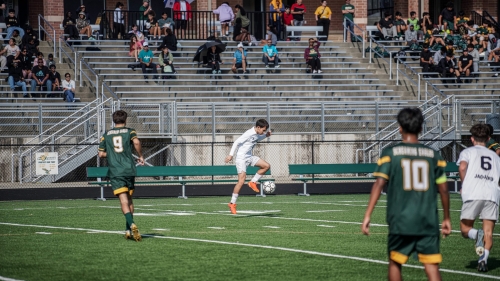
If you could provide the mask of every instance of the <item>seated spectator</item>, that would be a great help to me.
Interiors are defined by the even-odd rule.
[[[36,55],[36,57],[33,62],[33,67],[38,66],[38,59],[41,59],[43,62],[43,66],[47,66],[46,59],[45,61],[44,56],[42,52],[38,52]]]
[[[153,40],[158,39],[160,39],[161,31],[161,29],[159,25],[157,20],[156,20],[154,11],[150,11],[148,14],[147,25],[145,26],[149,26],[149,35],[150,35],[154,36],[152,38]]]
[[[451,53],[447,53],[445,57],[439,61],[438,65],[436,69],[438,73],[440,73],[441,77],[443,78],[447,78],[454,77],[455,75],[455,71],[454,67],[455,65],[453,59],[453,54]],[[442,80],[444,84],[451,83],[446,80]],[[445,85],[446,88],[448,88],[448,85]]]
[[[234,53],[233,58],[233,64],[231,69],[233,73],[237,74],[237,69],[242,67],[243,71],[243,75],[247,73],[246,68],[246,63],[247,51],[243,49],[243,45],[244,44],[240,43],[237,45],[237,49]],[[237,75],[233,76],[236,79],[240,79],[241,77]]]
[[[163,39],[162,43],[161,44],[158,48],[157,50],[159,51],[163,50],[163,47],[167,47],[169,50],[170,51],[177,51],[177,47],[178,43],[176,37],[173,32],[171,28],[167,28],[166,30],[166,34],[167,34]]]
[[[24,81],[22,69],[19,65],[18,61],[16,60],[9,66],[8,75],[8,81],[10,88],[12,92],[14,91],[16,86],[21,87],[23,92],[23,97],[29,97],[27,90],[25,81]]]
[[[49,54],[48,57],[48,59],[46,63],[46,66],[50,67],[49,68],[49,70],[51,66],[56,64],[56,62],[54,60],[53,54]]]
[[[85,16],[85,18],[88,22],[90,25],[90,21],[91,19],[89,14],[86,10],[86,7],[83,5],[81,5],[76,11],[77,16],[79,13],[83,12]]]
[[[89,40],[94,40],[94,38],[92,36],[92,32],[90,24],[88,22],[85,17],[85,13],[80,11],[79,16],[76,21],[76,26],[78,30],[79,34],[86,34]]]
[[[56,71],[56,66],[55,64],[51,64],[49,68],[50,72],[49,73],[49,78],[52,83],[52,90],[53,92],[61,90],[61,78],[60,74]]]
[[[413,25],[410,25],[408,30],[406,30],[405,35],[405,39],[407,43],[408,46],[413,46],[411,45],[417,44],[418,46],[418,35],[416,30],[415,30]]]
[[[479,65],[480,55],[477,49],[475,49],[473,44],[469,44],[468,43],[467,48],[469,55],[471,55],[473,59],[473,70],[475,73],[479,72]],[[479,74],[475,74],[474,76],[478,75]]]
[[[153,59],[154,57],[153,52],[149,49],[149,45],[148,42],[144,42],[143,47],[143,48],[139,53],[138,57],[141,65],[142,71],[144,75],[145,82],[148,83],[148,76],[146,75],[147,71],[146,67],[147,68],[151,68],[152,72],[156,74],[157,74],[157,67],[155,63],[153,63]],[[158,79],[158,75],[154,75],[153,79],[155,79],[155,83],[159,83],[156,79]]]
[[[62,80],[63,97],[63,101],[70,102],[75,102],[75,98],[74,100],[75,94],[75,81],[73,80],[71,80],[71,75],[68,73],[65,74],[65,79],[63,82]]]
[[[263,47],[263,54],[264,52],[263,59],[264,64],[265,62],[265,67],[269,69],[269,64],[270,62],[274,63],[274,68],[278,68],[280,67],[278,63],[278,52],[275,46],[272,45],[272,42],[270,38],[268,41],[267,39],[267,43],[268,44]]]
[[[476,31],[478,27],[474,22],[473,20],[470,20],[465,24],[466,32],[467,30],[466,34],[463,35],[463,37],[467,42],[469,44],[477,45],[478,43],[476,39],[477,37],[477,31]]]
[[[124,5],[122,2],[117,2],[115,8],[113,16],[113,28],[114,32],[113,33],[113,37],[114,39],[118,39],[118,34],[121,34],[122,39],[124,38],[125,34],[125,24],[124,26],[125,20],[125,13],[122,12]]]
[[[417,15],[415,11],[411,11],[410,13],[410,17],[407,21],[407,25],[409,28],[412,24],[414,28],[414,29],[417,33],[417,36],[418,40],[422,40],[424,32],[422,30],[421,25],[418,18],[417,19]],[[405,36],[406,40],[408,40],[406,37],[406,33],[405,31]]]
[[[276,46],[277,44],[278,33],[276,27],[272,25],[268,25],[267,28],[266,39],[261,40],[261,44],[262,46],[266,46],[268,41],[271,40],[273,46]]]
[[[49,96],[52,89],[52,83],[50,79],[49,78],[49,69],[45,66],[44,65],[44,61],[41,59],[37,59],[37,66],[33,67],[32,71],[31,90],[32,96],[35,91],[37,86],[41,86],[40,87],[41,90],[42,86],[46,86],[46,90],[49,94]]]
[[[76,22],[72,17],[71,11],[66,13],[66,17],[63,21],[64,33],[67,34],[68,34],[67,40],[72,39],[79,39],[78,30],[76,27]]]
[[[459,57],[458,62],[458,67],[455,72],[455,74],[457,77],[457,83],[463,83],[460,76],[464,76],[468,78],[470,75],[471,70],[473,62],[473,57],[468,53],[468,49],[463,49],[463,54]],[[468,79],[469,83],[472,80]]]
[[[291,41],[292,39],[296,40],[294,39],[296,38],[290,38],[291,32],[286,31],[286,28],[289,26],[293,26],[294,24],[294,16],[291,12],[291,10],[289,6],[285,6],[285,12],[283,15],[283,23],[285,26],[286,37],[286,41]]]
[[[247,29],[246,29],[243,27],[242,26],[241,18],[237,18],[235,21],[235,25],[233,29],[233,40],[239,42],[251,42],[251,36]]]
[[[321,43],[313,38],[309,38],[309,47],[305,49],[304,56],[307,64],[311,69],[313,74],[314,73],[322,73],[320,59],[321,55],[319,51],[319,47]]]
[[[441,12],[438,19],[439,25],[439,26],[443,26],[442,30],[455,30],[456,14],[453,8],[454,5],[453,2],[448,2],[446,6]]]
[[[424,36],[428,36],[429,34],[429,38],[432,33],[434,26],[431,19],[430,20],[430,15],[428,12],[424,12],[422,15],[422,17],[419,22],[419,23],[422,28],[422,29]],[[430,43],[429,46],[432,46]]]
[[[162,18],[158,20],[158,24],[161,29],[161,35],[167,35],[167,29],[169,29],[172,31],[175,27],[175,22],[171,19],[173,18],[169,18],[167,12],[164,11],[162,14]]]
[[[377,23],[377,27],[379,30],[383,35],[385,40],[389,40],[392,37],[396,37],[397,35],[397,29],[392,19],[392,14],[388,12],[385,12],[384,17]]]
[[[429,45],[428,44],[424,44],[423,47],[423,51],[421,51],[420,58],[420,66],[423,67],[422,72],[426,73],[428,72],[432,72],[431,71],[434,65],[433,58],[433,56],[429,49]],[[423,77],[427,79],[428,75],[424,73]]]
[[[496,51],[497,53],[500,49],[500,40],[497,39],[495,35],[496,34],[489,34],[488,37],[487,47],[485,52],[485,56],[489,58],[488,59],[489,61],[493,61],[493,57],[495,54]]]
[[[0,55],[5,55],[7,59],[8,60],[10,56],[13,56],[13,59],[18,59],[18,58],[20,54],[21,53],[19,48],[15,43],[14,39],[12,38],[10,39],[9,40],[9,45],[7,45],[1,52],[0,50]]]
[[[27,77],[26,76],[28,70],[31,74],[32,64],[32,57],[27,51],[26,47],[24,47],[21,51],[21,53],[19,57],[19,66],[22,68],[23,72],[23,77]]]
[[[457,20],[457,25],[456,27],[457,33],[463,36],[467,34],[467,22],[469,21],[469,17],[465,17],[465,13],[462,9],[459,13],[459,17],[455,20]]]
[[[31,40],[31,38],[37,47],[39,44],[38,35],[34,32],[32,27],[30,26],[29,25],[26,29],[25,35],[22,38],[22,45],[23,47],[27,45]]]
[[[455,55],[455,50],[456,50],[454,46],[453,41],[448,41],[447,45],[446,46],[447,51],[445,52]]]
[[[132,25],[132,30],[128,32],[129,36],[134,35],[136,36],[138,41],[142,44],[145,42],[145,38],[143,33],[138,30],[138,26],[136,24]]]
[[[208,64],[212,71],[212,74],[220,74],[221,72],[220,68],[220,64],[222,64],[222,60],[221,60],[220,55],[217,51],[216,52],[217,48],[216,46],[212,46],[207,52]]]
[[[166,74],[171,74],[169,75],[163,75],[163,79],[169,79],[174,77],[171,75],[175,73],[175,68],[173,64],[173,56],[172,54],[166,46],[163,46],[162,51],[159,56],[159,64],[161,69],[161,73]]]
[[[19,46],[20,47],[22,43],[22,38],[19,34],[19,31],[17,30],[13,30],[12,34],[11,39],[14,39],[15,43],[15,45]]]
[[[17,30],[22,38],[24,35],[24,30],[20,27],[20,23],[18,19],[15,15],[15,10],[13,9],[9,9],[8,14],[9,15],[5,18],[5,22],[7,27],[7,35],[6,39],[10,39],[12,35],[14,30]]]
[[[393,23],[396,28],[397,34],[396,38],[394,39],[398,40],[403,41],[403,36],[405,33],[407,29],[407,26],[405,22],[402,17],[402,13],[398,11],[398,12],[395,13],[395,19]]]
[[[477,31],[477,35],[476,35],[478,43],[480,44],[483,49],[487,49],[488,37],[489,33],[488,23],[487,21],[483,21],[483,25],[477,28],[476,33]]]
[[[229,27],[230,23],[234,20],[235,16],[228,2],[223,2],[217,9],[213,11],[214,14],[218,14],[219,15],[219,19],[221,26],[221,34],[228,36],[229,34]]]
[[[129,47],[129,56],[133,57],[135,60],[135,62],[139,62],[138,55],[141,50],[142,50],[143,46],[141,42],[139,41],[135,35],[132,35],[130,40]]]
[[[7,59],[4,53],[1,52],[3,51],[0,51],[0,71],[4,72],[4,71],[8,70],[6,68],[7,63]],[[5,50],[4,49],[4,45],[2,44],[2,40],[0,40],[0,50]]]

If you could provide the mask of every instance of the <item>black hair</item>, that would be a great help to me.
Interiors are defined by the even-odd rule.
[[[453,6],[453,1],[452,3],[451,1],[447,3],[446,7],[449,8],[453,8],[454,4]]]
[[[121,2],[117,2],[115,9],[116,8],[120,8],[118,7],[123,6],[125,5]]]
[[[271,24],[269,24],[268,27],[270,27],[270,31],[276,35],[278,35],[278,32],[275,26]]]
[[[395,13],[395,16],[402,16],[402,13],[398,11]]]
[[[267,120],[263,119],[260,119],[256,121],[255,126],[255,127],[259,127],[268,129],[269,127],[269,122],[268,124]]]
[[[416,15],[416,12],[415,11],[411,11],[410,14],[410,16],[412,16]]]
[[[56,68],[56,66],[57,65],[53,64],[49,66],[50,70],[52,68]]]
[[[452,52],[447,52],[446,56],[452,58],[454,56]]]
[[[244,16],[246,15],[246,11],[245,10],[241,5],[237,4],[236,6],[235,4],[235,8],[238,8],[240,11],[240,13],[243,17]]]
[[[475,24],[474,20],[469,20],[467,23],[467,25],[472,26]]]
[[[423,46],[424,50],[426,48],[429,48],[429,43],[424,43]]]
[[[49,54],[48,57],[49,58],[53,58],[53,54]]]
[[[392,15],[390,12],[385,12],[384,15],[384,17],[388,17]]]
[[[442,52],[446,53],[447,52],[447,48],[444,46],[442,46],[440,50]]]
[[[488,127],[484,124],[476,124],[471,127],[470,132],[472,136],[476,142],[484,143],[489,140],[490,135],[490,131]]]
[[[404,132],[406,133],[418,135],[421,131],[424,119],[423,115],[420,109],[415,107],[413,108],[405,108],[401,110],[398,114],[397,119],[399,124]]]
[[[285,9],[290,9],[290,7],[291,6],[287,5],[286,4]]]
[[[494,129],[492,125],[490,124],[484,124],[488,127],[489,131],[489,136],[492,136],[494,132]]]
[[[115,111],[112,116],[113,120],[113,123],[118,124],[125,124],[127,119],[127,114],[126,112],[122,110],[117,110],[119,111]]]
[[[424,12],[423,15],[424,18],[426,16],[429,15],[429,12]]]
[[[459,16],[464,16],[465,14],[466,13],[462,10],[460,11],[459,12]]]
[[[167,15],[168,18],[168,14],[165,10],[164,13],[163,11],[161,15]]]
[[[474,45],[473,44],[469,44],[468,43],[467,48],[474,48]]]
[[[15,13],[15,9],[10,9],[9,8],[8,13]]]

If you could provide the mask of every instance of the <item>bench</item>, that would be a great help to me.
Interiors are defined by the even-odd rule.
[[[138,166],[137,169],[136,177],[178,177],[178,180],[163,180],[141,181],[136,181],[135,185],[166,184],[181,184],[182,188],[182,195],[177,198],[187,199],[185,191],[186,184],[197,183],[213,183],[217,182],[222,183],[236,183],[238,178],[230,179],[214,179],[213,176],[237,176],[237,171],[235,165],[221,165],[219,166]],[[101,181],[101,178],[107,178],[108,172],[108,167],[87,167],[87,178],[97,178],[98,180],[89,182],[90,185],[97,185],[101,186],[101,200],[103,197],[103,185],[109,185],[110,181]],[[247,176],[253,176],[257,172],[258,168],[256,167],[247,167]],[[267,181],[275,181],[271,178],[260,178],[259,183]],[[212,179],[196,179],[196,177],[201,177],[202,176],[212,176]],[[265,197],[265,196],[261,187],[259,196]],[[268,170],[265,175],[270,175],[270,170]],[[194,179],[188,179],[185,177],[195,177]]]
[[[299,175],[299,178],[292,178],[292,180],[303,182],[304,189],[303,193],[299,193],[298,195],[309,196],[307,192],[307,181],[337,181],[341,180],[345,181],[360,180],[370,180],[374,181],[376,179],[372,174],[375,170],[377,163],[360,163],[356,164],[350,163],[348,164],[289,164],[289,175]],[[457,192],[457,180],[459,179],[458,172],[458,166],[452,162],[448,162],[444,172],[450,174],[447,178],[455,180],[455,192]],[[317,177],[314,175],[337,175],[340,174],[370,174],[367,176],[339,177]],[[313,175],[310,177],[306,177],[303,175]]]
[[[289,36],[293,38],[302,37],[311,37],[309,36],[295,36],[294,32],[296,31],[303,32],[315,32],[317,38],[322,37],[327,37],[323,35],[319,35],[318,32],[323,32],[323,26],[287,26],[286,28],[286,32],[291,32],[291,36]]]

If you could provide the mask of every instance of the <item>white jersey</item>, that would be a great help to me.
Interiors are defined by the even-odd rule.
[[[252,156],[252,151],[257,142],[267,137],[265,134],[261,135],[257,134],[254,126],[252,128],[248,130],[241,136],[235,141],[229,154],[229,155],[233,156],[237,149],[236,159],[243,159]]]
[[[483,146],[476,145],[476,146],[468,148],[461,152],[457,164],[458,166],[463,161],[468,163],[466,175],[462,184],[462,192],[461,194],[463,202],[474,200],[481,200],[494,201],[498,206],[500,199],[500,189],[499,185],[500,173],[500,158],[494,152]]]

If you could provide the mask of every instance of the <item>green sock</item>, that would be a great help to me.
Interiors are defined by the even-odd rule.
[[[134,223],[132,214],[130,212],[125,214],[126,222],[130,229],[130,225]]]
[[[126,225],[126,231],[128,230],[132,230],[130,229],[130,225],[127,220]]]

